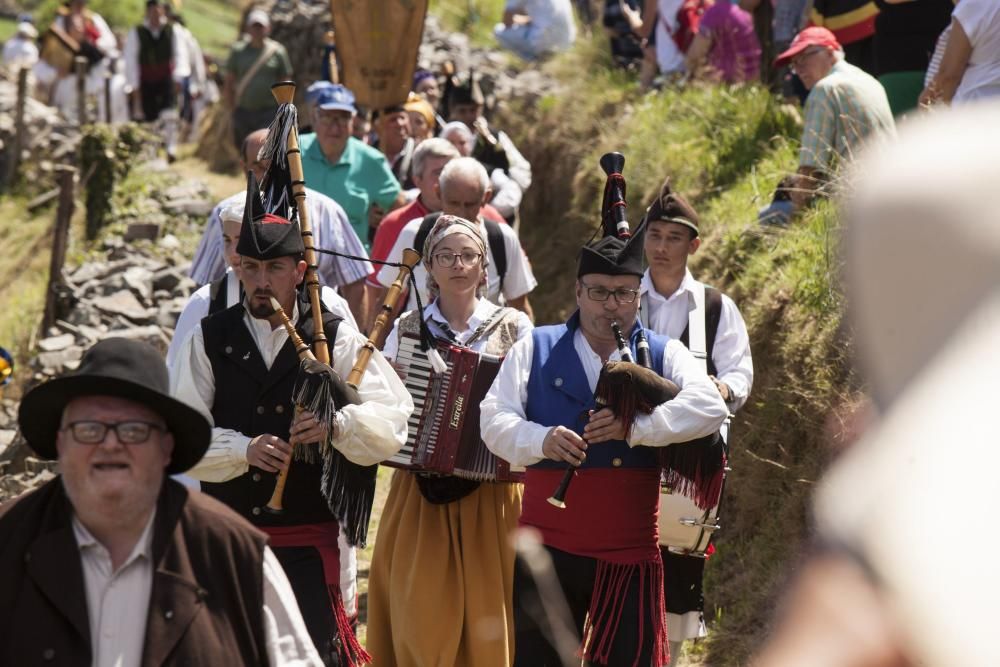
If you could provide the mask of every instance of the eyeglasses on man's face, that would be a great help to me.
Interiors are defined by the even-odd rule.
[[[639,289],[620,288],[612,290],[602,286],[590,286],[580,283],[585,289],[589,298],[594,301],[603,302],[607,301],[612,295],[618,304],[630,304],[636,301],[639,293]]]
[[[349,113],[325,112],[322,111],[316,114],[316,124],[324,126],[333,126],[335,125],[345,127],[351,122],[352,117]]]
[[[166,428],[158,424],[137,420],[132,420],[113,423],[91,420],[80,420],[68,424],[60,430],[69,431],[77,442],[84,444],[98,444],[104,441],[109,430],[114,430],[118,441],[123,444],[140,444],[148,441],[153,430],[165,432]]]

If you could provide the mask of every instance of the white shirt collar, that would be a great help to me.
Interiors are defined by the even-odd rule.
[[[477,298],[475,308],[464,329],[454,332],[460,334],[469,331],[473,331],[496,312],[500,307],[484,298]],[[424,309],[424,317],[425,321],[434,321],[444,324],[448,324],[448,320],[443,315],[438,306],[438,299],[435,299],[431,304]]]
[[[270,322],[267,319],[254,317],[251,313],[248,298],[245,294],[242,303],[245,311],[245,315],[244,319],[253,332],[256,332],[263,336],[268,336],[275,331],[285,331],[284,326],[278,326],[272,330]],[[293,324],[298,324],[300,314],[298,304],[298,299],[296,298],[293,303],[293,310],[290,319]]]
[[[646,295],[650,300],[658,302],[668,302],[673,300],[683,293],[692,293],[695,281],[689,269],[685,268],[685,275],[677,289],[673,294],[668,297],[663,295],[656,290],[652,280],[649,268],[644,273],[640,283],[640,296]]]
[[[121,567],[125,567],[138,558],[141,557],[152,560],[152,528],[156,513],[155,506],[144,529],[132,551]],[[98,541],[74,514],[72,524],[74,535],[81,552],[91,549],[95,549],[110,560],[110,555],[105,546]]]

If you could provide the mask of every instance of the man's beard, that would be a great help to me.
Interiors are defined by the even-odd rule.
[[[264,303],[257,301],[257,296],[274,296],[268,293],[255,292],[254,297],[250,301],[250,314],[254,317],[260,319],[266,319],[275,314],[275,310],[269,301]]]

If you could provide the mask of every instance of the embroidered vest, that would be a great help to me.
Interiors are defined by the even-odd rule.
[[[505,355],[517,339],[517,331],[516,310],[507,307],[507,312],[500,314],[500,321],[495,326],[485,333],[486,337],[486,344],[483,351],[489,354],[499,356]],[[399,320],[398,325],[399,334],[408,334],[416,336],[421,335],[419,326],[420,316],[418,310],[413,310]]]

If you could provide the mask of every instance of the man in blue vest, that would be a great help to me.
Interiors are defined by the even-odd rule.
[[[564,325],[540,327],[512,348],[481,408],[482,437],[488,448],[514,465],[527,466],[521,524],[536,531],[556,573],[557,581],[535,581],[526,560],[519,557],[514,578],[515,666],[561,666],[566,644],[559,641],[560,627],[549,612],[552,586],[561,591],[586,660],[595,665],[662,665],[668,656],[663,596],[663,569],[657,541],[657,511],[660,470],[657,448],[714,434],[729,413],[713,383],[681,343],[642,329],[637,319],[642,261],[642,229],[626,242],[614,235],[613,222],[605,237],[583,248],[579,261],[576,294],[578,309]],[[594,391],[603,364],[622,359],[611,324],[618,323],[628,337],[633,359],[641,332],[648,338],[654,370],[681,387],[677,396],[627,425],[608,408],[596,409]],[[547,502],[569,464],[579,468],[561,509]]]

